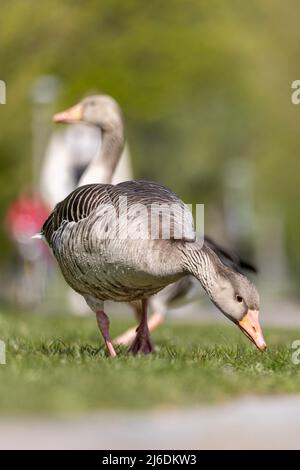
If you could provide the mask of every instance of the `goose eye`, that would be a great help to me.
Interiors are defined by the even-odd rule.
[[[236,295],[236,298],[237,302],[242,303],[243,302],[243,298],[239,295]]]

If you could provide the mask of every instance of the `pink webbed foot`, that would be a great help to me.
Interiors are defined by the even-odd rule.
[[[150,337],[148,325],[147,320],[147,300],[142,300],[142,310],[141,321],[139,326],[136,331],[136,336],[130,348],[129,347],[129,351],[135,355],[139,353],[148,354],[152,352],[153,348]]]
[[[137,333],[135,338],[132,344],[129,349],[129,353],[130,352],[135,355],[140,353],[145,354],[149,354],[154,351],[153,350],[153,346],[150,337],[148,328],[147,326],[146,331],[142,331],[141,332],[140,327],[137,329]]]

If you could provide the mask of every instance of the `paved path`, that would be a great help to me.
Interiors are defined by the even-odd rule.
[[[135,412],[127,413],[100,413],[75,419],[60,418],[17,420],[0,418],[0,449],[152,449],[300,449],[300,396],[261,399],[249,398],[216,406],[174,411],[160,411],[148,413]]]

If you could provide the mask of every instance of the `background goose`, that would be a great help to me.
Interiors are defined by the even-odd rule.
[[[43,226],[43,233],[55,256],[66,280],[72,288],[84,296],[88,304],[96,314],[98,324],[110,354],[116,355],[109,333],[109,321],[103,309],[104,300],[125,301],[142,301],[142,318],[131,351],[148,353],[152,350],[147,322],[147,305],[149,297],[158,292],[171,283],[191,274],[198,279],[211,299],[227,317],[237,324],[259,349],[264,350],[266,346],[258,321],[259,299],[256,288],[246,277],[223,263],[216,253],[205,243],[203,247],[195,240],[192,218],[187,216],[183,227],[185,235],[182,239],[149,239],[149,232],[144,228],[139,239],[111,237],[108,229],[112,216],[107,211],[107,204],[118,213],[119,197],[126,197],[130,216],[128,227],[135,232],[140,230],[141,219],[134,212],[135,203],[143,203],[147,211],[147,221],[152,203],[175,204],[181,209],[184,203],[170,190],[156,183],[130,181],[115,186],[106,184],[87,185],[77,189],[58,205]],[[104,157],[112,159],[112,170],[122,149],[124,137],[122,119],[108,113],[100,113],[97,107],[97,97],[89,97],[69,110],[54,117],[55,122],[87,122],[101,126],[103,138],[100,155],[92,163],[96,168]],[[182,224],[182,217],[175,211],[172,217],[173,228]]]

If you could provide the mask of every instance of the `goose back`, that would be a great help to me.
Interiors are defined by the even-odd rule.
[[[142,181],[128,181],[115,186],[104,184],[83,186],[72,192],[65,200],[58,204],[43,226],[43,233],[55,256],[68,283],[78,292],[84,295],[92,295],[101,300],[130,301],[148,297],[183,275],[180,258],[176,254],[176,234],[183,234],[180,242],[195,240],[192,216],[183,203],[172,191],[157,183]],[[136,239],[112,237],[109,229],[111,221],[107,205],[114,209],[117,216],[121,216],[119,204],[122,197],[126,197],[127,215],[120,225],[121,233],[125,222],[141,236]],[[162,205],[164,210],[171,207],[169,239],[164,239],[160,231],[157,238],[151,239],[149,222],[155,214],[159,222],[163,216],[161,211]],[[142,204],[144,209],[142,215],[136,211],[136,204]]]

